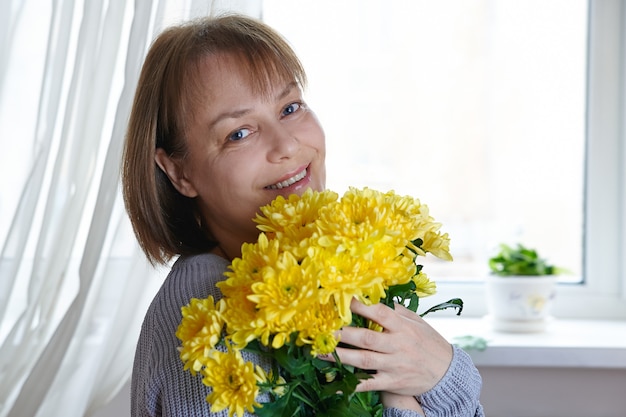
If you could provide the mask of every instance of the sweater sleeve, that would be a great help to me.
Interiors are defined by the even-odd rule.
[[[484,412],[479,400],[482,384],[482,379],[469,355],[459,347],[453,346],[453,359],[447,372],[437,385],[417,398],[425,412],[425,416],[415,411],[392,408],[385,409],[383,415],[385,417],[484,417]]]
[[[417,397],[427,417],[484,417],[484,412],[479,400],[482,384],[482,379],[471,358],[466,352],[457,346],[453,346],[453,359],[447,372],[437,385],[427,392]],[[388,416],[391,417],[405,417],[403,414]]]

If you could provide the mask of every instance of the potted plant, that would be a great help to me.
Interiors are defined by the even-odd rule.
[[[552,302],[555,296],[557,279],[556,275],[562,271],[539,256],[536,250],[528,248],[519,243],[515,246],[501,244],[497,253],[489,259],[488,264],[491,273],[486,280],[487,307],[493,324],[494,330],[512,332],[539,332],[545,330]]]

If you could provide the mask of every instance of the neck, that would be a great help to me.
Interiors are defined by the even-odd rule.
[[[233,259],[228,253],[221,245],[219,245],[217,246],[211,250],[211,253],[217,255],[226,259],[230,261],[234,260]]]

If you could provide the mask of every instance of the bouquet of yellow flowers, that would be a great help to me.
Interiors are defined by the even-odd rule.
[[[376,392],[354,392],[360,380],[369,377],[367,371],[344,365],[334,352],[338,344],[337,331],[348,324],[380,330],[378,325],[351,313],[350,302],[355,298],[366,304],[382,303],[393,307],[395,301],[417,312],[420,298],[436,293],[436,286],[424,273],[416,258],[430,253],[441,259],[451,260],[448,235],[440,233],[440,225],[429,215],[428,208],[416,199],[368,189],[350,188],[341,198],[333,191],[316,192],[308,190],[301,196],[279,197],[263,208],[255,220],[261,232],[257,242],[243,244],[241,258],[234,259],[223,282],[218,283],[223,299],[194,299],[182,309],[183,318],[176,334],[181,341],[180,356],[186,370],[201,374],[204,383],[213,389],[206,399],[214,412],[226,409],[240,417],[247,411],[262,416],[382,416],[382,406]],[[242,349],[272,358],[273,369],[266,370],[242,359]],[[462,311],[462,300],[454,299],[433,307],[422,314],[451,307]],[[261,404],[255,400],[260,392],[268,392],[272,401]],[[317,355],[334,354],[335,362],[320,360]]]

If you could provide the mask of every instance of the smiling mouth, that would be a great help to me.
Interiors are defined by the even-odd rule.
[[[266,187],[265,188],[274,190],[288,187],[293,184],[301,180],[306,176],[307,170],[305,169],[301,171],[301,172],[286,180]]]

